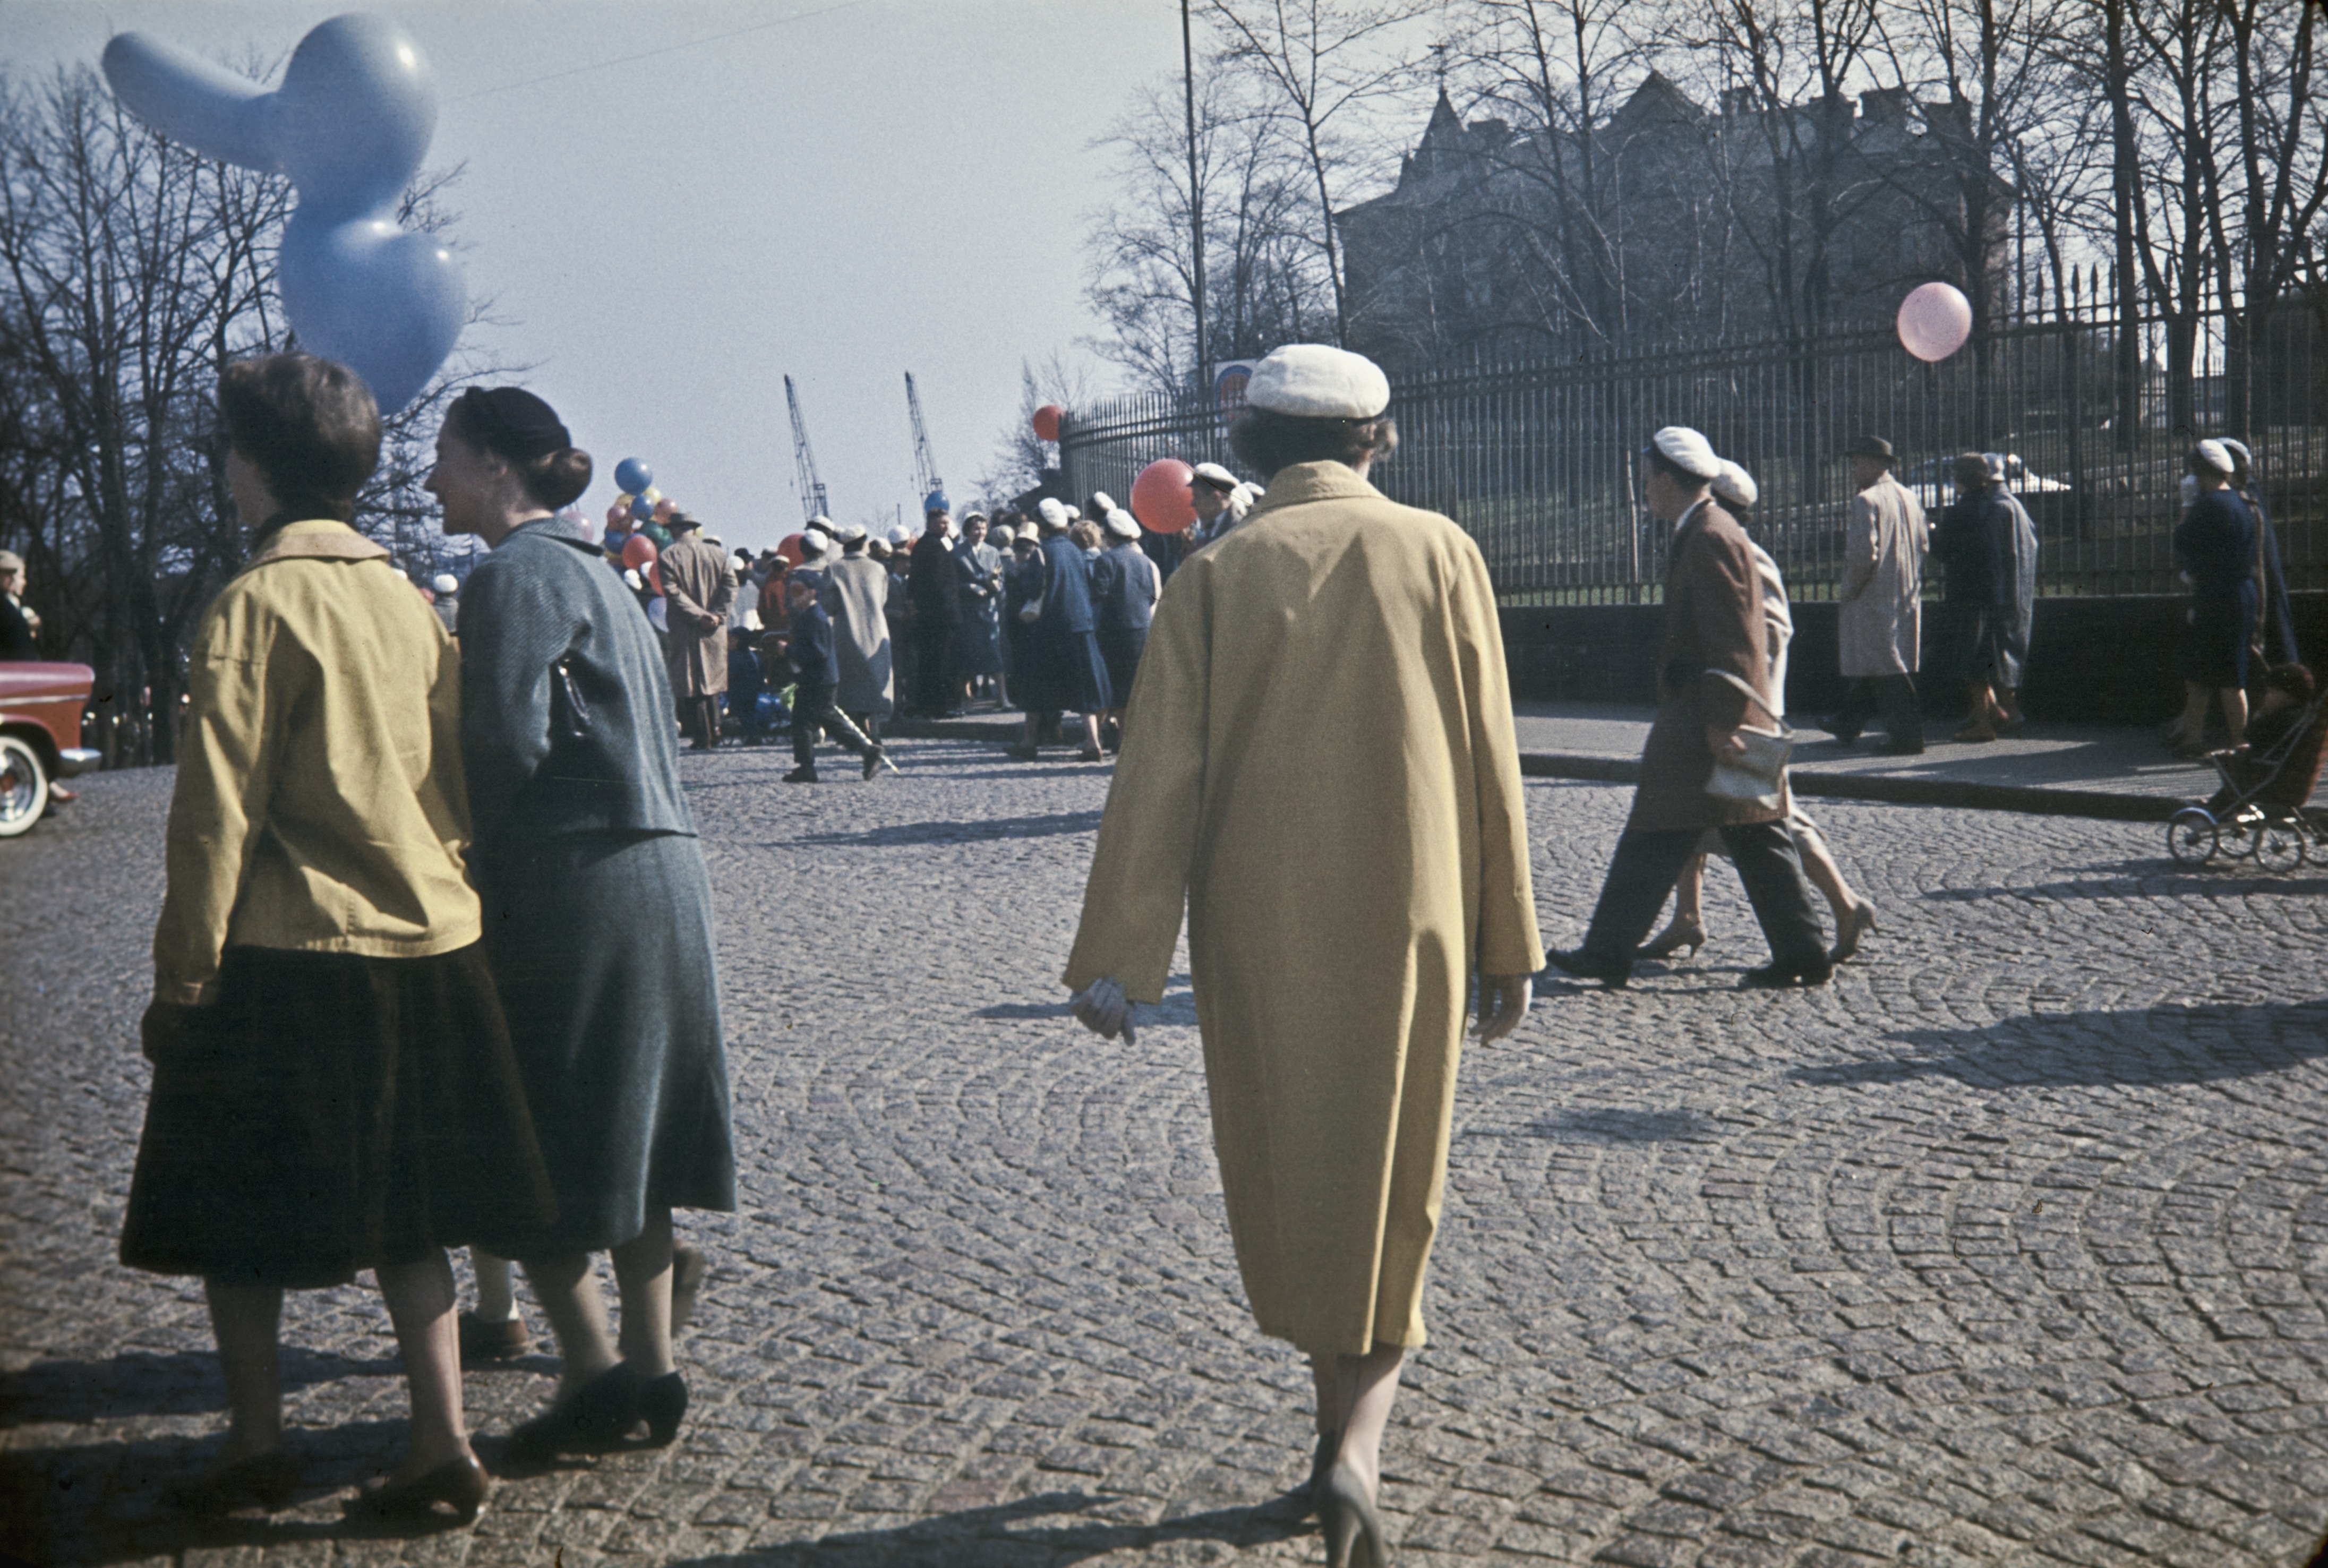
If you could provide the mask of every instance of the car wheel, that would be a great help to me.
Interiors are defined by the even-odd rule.
[[[0,735],[0,839],[13,838],[27,831],[41,820],[49,803],[50,785],[47,772],[37,751],[28,743],[12,735]]]

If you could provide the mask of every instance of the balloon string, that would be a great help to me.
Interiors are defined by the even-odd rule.
[[[482,89],[448,101],[458,103],[561,80],[600,70],[614,68],[732,39],[793,23],[812,19],[857,7],[868,0],[843,0],[813,11],[802,12],[715,35],[666,46],[623,57],[598,61],[526,80]]]

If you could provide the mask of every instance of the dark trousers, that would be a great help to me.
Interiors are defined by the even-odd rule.
[[[827,733],[846,751],[861,756],[875,745],[836,705],[832,689],[797,688],[792,711],[792,744],[796,765],[803,768],[812,768],[815,741],[820,731]]]
[[[1629,961],[1653,927],[1685,863],[1696,850],[1704,831],[1686,827],[1674,830],[1627,830],[1621,834],[1584,943],[1584,951],[1599,959]],[[1719,828],[1776,962],[1791,969],[1816,968],[1826,962],[1826,944],[1792,837],[1782,822]]]
[[[917,618],[912,626],[915,654],[914,675],[915,705],[925,716],[934,716],[947,711],[957,705],[953,686],[952,649],[954,629],[950,624],[927,624]]]
[[[711,696],[683,699],[681,703],[682,720],[695,749],[710,749],[716,746],[720,730],[719,697]]]
[[[1852,680],[1844,703],[1832,720],[1832,728],[1836,734],[1854,737],[1880,709],[1891,745],[1920,748],[1924,743],[1919,699],[1913,677],[1904,672],[1883,676]]]

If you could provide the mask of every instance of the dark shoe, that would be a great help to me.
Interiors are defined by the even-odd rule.
[[[1629,980],[1631,962],[1625,959],[1608,959],[1581,947],[1574,950],[1557,950],[1546,953],[1548,966],[1573,978],[1597,980],[1609,989],[1623,988]]]
[[[1021,745],[1014,745],[1005,749],[1007,755],[1017,759],[1030,762],[1039,760],[1040,754],[1038,747]]]
[[[474,1456],[463,1455],[405,1483],[390,1483],[362,1490],[344,1506],[347,1517],[380,1523],[400,1523],[447,1518],[463,1525],[474,1522],[489,1492],[489,1481],[483,1468]]]
[[[561,1453],[605,1451],[615,1448],[638,1419],[641,1379],[629,1363],[619,1363],[564,1402],[512,1431],[504,1453],[503,1464],[531,1467],[545,1464]]]
[[[1888,743],[1877,749],[1880,756],[1920,756],[1924,754],[1926,748],[1921,741],[1910,743],[1897,742]]]
[[[1812,988],[1826,984],[1831,978],[1833,964],[1824,957],[1810,965],[1789,966],[1776,962],[1747,971],[1739,983],[1739,990]]]
[[[813,767],[797,767],[783,775],[782,782],[789,784],[815,784],[819,782],[817,774]]]
[[[465,1367],[527,1355],[533,1346],[530,1335],[521,1317],[500,1322],[488,1322],[471,1312],[462,1311],[457,1319],[460,1360]]]
[[[298,1466],[286,1450],[277,1449],[214,1467],[192,1480],[173,1485],[164,1493],[169,1505],[183,1512],[202,1516],[221,1516],[254,1504],[272,1513],[287,1506],[298,1481]]]
[[[1388,1568],[1391,1560],[1376,1506],[1366,1495],[1357,1475],[1347,1465],[1336,1464],[1329,1469],[1321,1507],[1321,1519],[1328,1554],[1328,1568]]]
[[[692,1319],[701,1287],[708,1274],[708,1260],[698,1247],[683,1244],[674,1248],[671,1312],[671,1328],[674,1336]]]
[[[668,1446],[673,1440],[688,1406],[688,1390],[681,1373],[676,1371],[645,1382],[639,1390],[638,1416],[645,1422],[648,1429],[647,1446],[658,1448]]]

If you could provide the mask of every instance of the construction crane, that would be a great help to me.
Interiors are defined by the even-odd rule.
[[[913,376],[910,372],[905,372],[905,383],[915,446],[915,476],[920,496],[925,498],[943,489],[943,482],[937,474]]]
[[[784,379],[793,442],[797,482],[807,521],[830,516],[827,489],[817,472],[793,379],[787,374]]]

